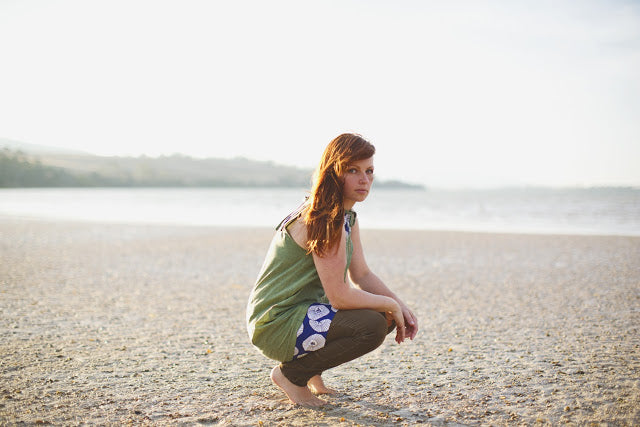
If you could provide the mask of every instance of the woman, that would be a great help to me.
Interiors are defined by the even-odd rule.
[[[396,340],[399,344],[407,338],[413,339],[418,331],[417,319],[408,307],[370,270],[365,261],[356,214],[352,209],[355,203],[365,201],[373,180],[375,147],[357,134],[342,134],[329,143],[316,170],[311,194],[306,202],[282,221],[272,242],[255,286],[250,296],[247,311],[248,330],[252,343],[268,357],[281,362],[271,373],[271,380],[283,390],[293,403],[308,406],[320,406],[327,403],[315,395],[333,392],[323,382],[321,374],[326,370],[366,354],[379,346],[389,332],[396,328]]]

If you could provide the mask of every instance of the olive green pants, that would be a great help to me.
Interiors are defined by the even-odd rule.
[[[286,378],[294,384],[300,386],[306,386],[309,379],[329,369],[355,359],[375,349],[381,345],[385,338],[394,328],[394,324],[388,327],[385,315],[376,311],[367,309],[357,310],[339,310],[335,315],[327,333],[325,346],[302,357],[280,364],[281,371]]]

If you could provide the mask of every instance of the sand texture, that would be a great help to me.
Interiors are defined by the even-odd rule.
[[[640,425],[640,237],[556,236],[440,232],[362,231],[369,266],[414,308],[422,327],[415,341],[399,345],[390,337],[377,351],[326,373],[325,382],[340,391],[325,408],[314,410],[292,406],[267,377],[273,364],[248,344],[244,321],[246,300],[270,240],[272,230],[113,225],[7,220],[0,221],[0,425],[47,423],[62,425],[90,424],[213,425],[495,425]]]

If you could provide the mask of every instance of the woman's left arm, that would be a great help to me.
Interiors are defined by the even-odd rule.
[[[349,275],[354,285],[363,290],[375,294],[390,297],[397,301],[401,308],[405,319],[405,337],[414,338],[418,330],[418,322],[416,317],[406,304],[392,291],[387,287],[381,279],[370,270],[365,260],[364,254],[360,238],[359,226],[357,218],[353,227],[352,226],[351,238],[353,245],[353,253],[349,269]]]

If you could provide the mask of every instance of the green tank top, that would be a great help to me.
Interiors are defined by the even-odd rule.
[[[292,360],[298,330],[303,321],[309,307],[313,303],[328,303],[311,254],[307,254],[305,250],[296,243],[287,230],[287,226],[297,219],[298,215],[290,215],[279,226],[270,246],[256,283],[250,295],[247,308],[246,318],[248,333],[252,343],[267,357],[282,362]],[[354,211],[346,211],[345,216],[345,228],[347,232],[347,264],[344,273],[346,277],[353,251],[350,233],[357,215]]]

